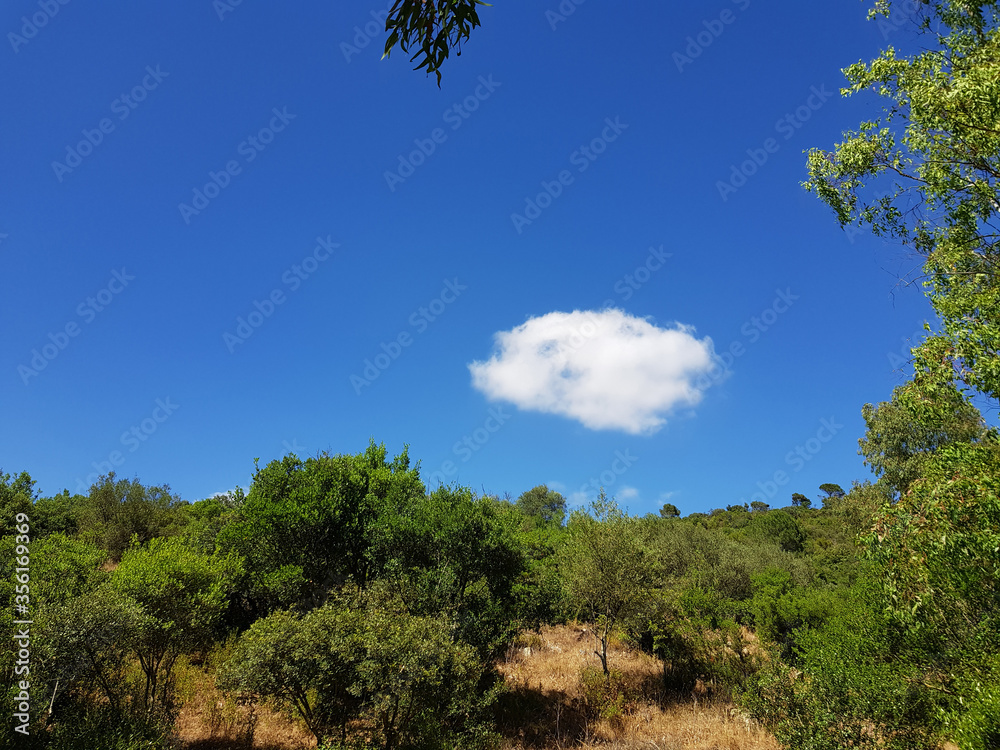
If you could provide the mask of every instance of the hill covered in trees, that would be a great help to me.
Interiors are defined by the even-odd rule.
[[[3,616],[4,637],[14,639],[30,619],[29,659],[5,650],[0,670],[10,703],[28,706],[15,737],[26,747],[171,747],[179,712],[193,702],[177,678],[195,669],[245,715],[244,739],[252,735],[254,710],[285,711],[324,747],[429,748],[519,746],[543,747],[590,738],[598,725],[619,726],[650,700],[662,710],[711,694],[788,747],[935,747],[944,738],[972,737],[967,747],[991,747],[996,727],[995,570],[994,521],[982,490],[995,482],[996,439],[964,406],[947,423],[910,422],[927,430],[888,450],[879,426],[904,405],[894,402],[866,409],[870,430],[862,445],[881,478],[845,491],[829,483],[816,502],[797,494],[784,509],[736,506],[683,516],[669,504],[658,514],[634,517],[603,495],[588,507],[568,512],[562,495],[539,485],[512,501],[449,485],[428,492],[405,449],[393,459],[376,443],[356,455],[287,456],[257,469],[249,489],[188,504],[162,488],[107,475],[82,496],[37,497],[29,474],[3,475],[0,484],[4,597],[26,608]],[[505,681],[512,655],[544,643],[538,634],[573,622],[581,656],[556,725],[548,726],[543,691]],[[611,654],[626,651],[658,666],[642,687],[630,682]]]

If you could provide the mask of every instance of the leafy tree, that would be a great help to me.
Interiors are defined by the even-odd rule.
[[[110,586],[115,592],[136,602],[140,606],[141,616],[136,624],[133,647],[145,678],[141,704],[147,713],[168,704],[172,669],[179,655],[208,643],[228,604],[228,597],[236,580],[242,573],[242,562],[235,554],[208,556],[193,551],[179,538],[155,538],[145,546],[133,546],[126,551],[111,577]]]
[[[349,731],[374,738],[383,749],[470,746],[470,742],[454,742],[466,729],[482,667],[471,647],[454,641],[448,619],[414,616],[392,601],[371,602],[363,599],[351,604],[347,600],[333,601],[302,616],[278,611],[256,622],[244,635],[220,672],[219,686],[283,700],[297,711],[321,744],[336,733],[345,745]],[[361,726],[347,724],[359,719]]]
[[[1000,209],[1000,130],[996,126],[1000,102],[1000,66],[998,62],[1000,6],[996,0],[927,0],[920,10],[926,43],[913,55],[900,55],[891,47],[867,64],[862,62],[847,67],[848,95],[872,89],[884,100],[883,117],[863,122],[830,152],[813,148],[808,157],[809,180],[804,184],[833,208],[841,225],[869,226],[877,235],[895,238],[909,245],[924,258],[925,287],[943,328],[921,346],[933,353],[939,364],[943,360],[964,383],[994,398],[1000,397],[1000,295],[996,271],[1000,245],[995,223]],[[876,0],[872,15],[888,15],[892,5],[888,0]]]
[[[921,687],[923,669],[917,656],[922,646],[918,638],[895,625],[881,607],[879,594],[866,583],[852,591],[846,605],[837,609],[834,617],[818,628],[804,628],[796,634],[796,653],[808,680],[790,682],[787,664],[776,658],[741,693],[740,702],[745,710],[769,728],[784,747],[836,750],[847,747],[869,750],[932,750],[941,746],[935,731],[937,708],[934,692]]]
[[[666,518],[676,518],[680,517],[680,510],[674,505],[666,502],[661,508],[659,512],[661,517]]]
[[[769,510],[770,505],[761,501],[752,501],[750,504],[751,510],[755,512],[761,513]]]
[[[182,537],[193,547],[204,554],[212,554],[215,550],[217,537],[226,524],[234,518],[245,497],[241,489],[237,489],[225,495],[218,495],[190,504],[184,504],[178,509],[183,521]]]
[[[933,388],[930,394],[924,384],[929,374],[922,374],[917,379],[894,389],[891,401],[874,406],[866,404],[862,410],[867,426],[865,437],[859,440],[860,452],[865,458],[865,462],[879,478],[879,484],[897,495],[905,494],[913,482],[922,475],[927,461],[940,447],[956,442],[971,442],[981,440],[988,432],[980,413],[952,383],[946,381]]]
[[[608,500],[602,491],[599,499],[590,504],[590,514],[574,510],[568,525],[568,541],[562,552],[562,567],[571,596],[584,605],[596,628],[595,632],[598,648],[594,653],[600,658],[604,674],[608,676],[607,649],[609,637],[618,623],[639,611],[648,597],[654,578],[652,567],[654,560],[648,553],[645,537],[647,527],[620,510],[613,500]]]
[[[338,728],[342,742],[346,741],[347,722],[360,707],[361,697],[351,692],[355,687],[357,669],[363,656],[363,611],[327,606],[308,613],[305,617],[281,610],[257,621],[242,636],[235,650],[219,672],[217,685],[224,690],[237,690],[284,701],[296,711],[320,744]]]
[[[800,586],[786,569],[770,568],[752,574],[753,597],[746,604],[746,611],[750,613],[755,634],[764,643],[773,643],[780,648],[780,658],[801,668],[802,663],[796,648],[805,629],[816,629],[825,625],[834,617],[840,615],[844,605],[845,591],[823,586]]]
[[[386,447],[371,442],[367,450],[359,455],[323,455],[303,461],[292,454],[257,471],[245,500],[236,509],[234,517],[219,533],[215,542],[221,550],[234,550],[247,560],[247,608],[252,616],[277,607],[298,604],[311,607],[321,604],[333,590],[351,579],[363,587],[372,573],[370,551],[378,517],[400,513],[413,499],[425,495],[417,468],[410,469],[407,449],[390,462],[386,460]]]
[[[58,719],[72,702],[72,695],[90,696],[96,689],[100,702],[105,702],[116,714],[124,715],[130,707],[129,671],[133,662],[138,628],[144,617],[141,608],[135,600],[105,585],[63,601],[57,601],[44,608],[38,618],[38,672],[41,679],[34,680],[32,684],[45,690],[36,700],[54,704],[54,714]]]
[[[117,479],[115,472],[101,477],[90,489],[89,496],[80,512],[79,521],[80,534],[107,551],[113,561],[118,561],[134,537],[142,544],[170,532],[174,518],[170,510],[179,499],[171,493],[169,487],[145,487],[138,480]]]
[[[516,601],[511,617],[521,627],[540,628],[543,623],[556,623],[564,620],[565,591],[559,570],[557,552],[565,541],[566,531],[564,526],[553,524],[536,524],[532,519],[524,519],[522,514],[510,504],[500,504],[501,511],[513,516],[517,548],[521,550],[524,560],[524,567],[513,588],[513,594]]]
[[[846,494],[839,484],[832,483],[825,483],[819,486],[819,488],[822,492],[824,492],[827,498],[833,498],[837,499],[842,498]]]
[[[388,512],[382,516],[373,532],[369,555],[375,575],[389,581],[413,613],[431,616],[446,614],[455,618],[458,637],[478,647],[484,657],[494,655],[516,632],[514,587],[526,569],[525,557],[516,537],[517,518],[489,498],[476,499],[469,489],[441,487],[432,494],[413,498],[397,512]]]
[[[823,509],[833,509],[846,494],[839,485],[831,483],[825,483],[818,488],[825,494],[820,498]]]
[[[61,533],[72,536],[78,532],[80,514],[86,501],[86,497],[79,495],[70,495],[67,489],[52,497],[42,497],[35,501],[32,519],[36,537],[40,537],[55,533]]]
[[[539,485],[523,493],[516,502],[516,507],[527,516],[537,518],[543,523],[554,523],[561,524],[565,516],[566,508],[565,498],[559,493],[553,490],[549,490],[546,485]]]
[[[34,488],[35,483],[27,472],[22,472],[15,476],[0,471],[0,534],[4,535],[17,533],[14,529],[17,524],[15,518],[20,512],[32,517],[33,502],[37,494]]]
[[[787,512],[780,510],[776,510],[763,514],[755,515],[747,533],[752,537],[777,544],[783,550],[787,552],[802,552],[806,538],[806,534],[797,520]]]
[[[441,79],[440,68],[449,55],[451,49],[456,48],[461,56],[461,43],[469,38],[472,29],[480,25],[477,9],[478,5],[489,5],[481,0],[420,0],[396,0],[389,12],[385,29],[390,32],[385,45],[384,57],[388,57],[397,43],[404,53],[408,53],[411,46],[419,48],[411,58],[411,62],[420,58],[415,70],[426,68],[428,74],[435,73],[439,87]]]
[[[923,257],[924,287],[943,325],[914,350],[914,379],[894,393],[893,401],[864,411],[870,429],[861,450],[895,501],[876,510],[873,527],[866,537],[869,555],[881,566],[874,609],[890,612],[888,628],[898,629],[915,643],[906,655],[917,674],[901,681],[908,694],[935,704],[909,723],[918,730],[962,737],[963,747],[992,747],[1000,735],[994,707],[1000,700],[1000,675],[988,654],[996,652],[997,457],[996,442],[969,405],[967,390],[1000,398],[1000,287],[996,271],[1000,248],[996,225],[1000,204],[1000,4],[994,0],[931,0],[920,4],[921,30],[927,42],[914,54],[901,56],[891,47],[873,61],[847,67],[848,94],[873,89],[885,102],[883,117],[863,123],[831,152],[810,151],[808,187],[833,208],[841,225],[868,225],[878,235],[901,240]],[[858,661],[851,658],[849,641],[825,652],[839,664],[852,664],[869,673],[852,684],[878,685],[882,665],[900,666],[898,645],[875,640],[882,650]],[[881,716],[902,715],[888,688],[870,694],[858,688],[853,694],[870,696],[870,704],[856,709],[857,727],[880,727]],[[891,2],[876,0],[874,14],[889,14]],[[833,705],[830,695],[816,705]]]
[[[809,508],[813,502],[808,497],[800,493],[792,493],[792,504],[794,507]]]

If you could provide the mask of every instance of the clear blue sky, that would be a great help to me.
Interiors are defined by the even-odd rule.
[[[3,9],[0,69],[1,468],[32,473],[43,494],[81,490],[108,467],[194,501],[250,481],[254,458],[360,452],[373,437],[395,455],[406,443],[431,487],[443,479],[501,495],[548,483],[579,505],[604,486],[635,514],[656,511],[667,498],[686,514],[760,497],[785,506],[794,491],[817,497],[818,484],[868,478],[857,451],[862,404],[889,398],[910,339],[931,311],[919,288],[896,283],[920,265],[900,247],[839,230],[830,210],[801,188],[806,148],[827,147],[879,106],[871,96],[841,99],[842,67],[912,38],[906,29],[866,21],[867,4],[720,0],[710,3],[499,2],[481,11],[483,25],[445,66],[441,89],[398,52],[381,61],[380,3],[183,2],[161,5],[13,0]]]

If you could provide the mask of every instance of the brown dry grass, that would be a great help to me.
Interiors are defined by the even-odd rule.
[[[214,685],[214,663],[219,659],[211,657],[205,665],[194,665],[184,659],[176,665],[178,693],[183,703],[174,727],[176,735],[185,750],[303,750],[315,747],[315,741],[311,733],[285,713],[267,705],[247,705],[222,694]]]
[[[630,650],[615,642],[609,646],[609,668],[620,675],[616,679],[623,697],[621,711],[609,718],[600,718],[587,700],[581,675],[586,667],[600,669],[593,636],[578,626],[545,627],[540,635],[523,636],[499,667],[511,690],[501,703],[501,725],[506,738],[503,750],[551,750],[557,748],[601,748],[605,750],[645,749],[734,750],[779,750],[780,746],[772,736],[734,710],[732,704],[709,697],[696,702],[692,696],[682,700],[664,695],[660,686],[661,666],[655,658]]]
[[[609,647],[609,667],[617,673],[623,709],[611,718],[596,717],[593,703],[588,703],[581,675],[585,667],[600,670],[592,635],[580,626],[545,627],[541,634],[525,634],[508,651],[507,658],[497,665],[509,689],[500,701],[499,716],[504,750],[553,750],[564,748],[590,750],[781,750],[774,738],[752,722],[744,720],[730,703],[709,697],[698,700],[665,695],[661,688],[661,666],[656,659],[613,642]],[[218,652],[199,665],[182,660],[177,666],[177,680],[182,706],[175,728],[184,750],[302,750],[316,746],[311,734],[284,713],[267,706],[241,706],[214,688],[214,666],[224,655]],[[246,744],[248,723],[254,720],[253,745]]]

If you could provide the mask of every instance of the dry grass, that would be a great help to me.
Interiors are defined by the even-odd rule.
[[[563,747],[584,750],[781,750],[775,739],[752,722],[743,719],[730,703],[713,698],[710,693],[702,698],[666,696],[661,689],[661,664],[650,656],[632,651],[617,643],[609,645],[609,666],[615,675],[612,696],[597,695],[606,683],[600,673],[600,662],[593,652],[595,644],[592,634],[577,626],[545,627],[541,634],[525,634],[508,651],[507,657],[498,667],[509,688],[499,705],[500,726],[504,737],[502,750],[555,750]],[[316,746],[311,734],[285,714],[267,706],[239,705],[214,687],[214,666],[224,654],[212,654],[202,666],[184,661],[177,664],[178,691],[183,704],[175,728],[184,750],[302,750]]]
[[[303,750],[316,747],[314,738],[303,726],[282,712],[266,705],[255,705],[239,702],[222,694],[214,685],[214,670],[210,664],[217,660],[212,658],[208,664],[197,665],[181,660],[176,666],[178,691],[182,704],[175,726],[176,735],[185,750]]]
[[[681,700],[664,694],[661,688],[661,666],[657,660],[614,643],[609,646],[609,667],[615,675],[611,699],[602,704],[595,700],[592,676],[588,681],[580,677],[600,669],[593,636],[580,626],[545,627],[540,635],[525,638],[509,651],[507,661],[499,666],[511,690],[501,704],[501,724],[506,738],[503,750],[548,750],[556,748],[599,748],[606,750],[645,749],[736,750],[780,750],[775,738],[742,716],[729,703],[713,699],[710,694],[696,702],[693,696]]]

